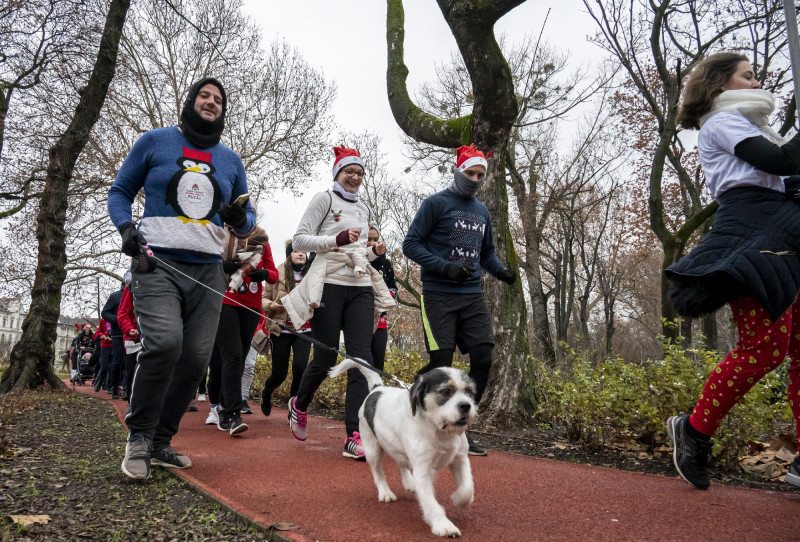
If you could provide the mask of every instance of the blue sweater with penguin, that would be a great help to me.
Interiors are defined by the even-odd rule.
[[[220,261],[226,237],[222,221],[218,214],[219,208],[225,203],[232,203],[238,196],[248,192],[244,165],[236,153],[221,143],[202,150],[195,150],[176,125],[148,131],[139,138],[124,161],[109,192],[107,206],[112,221],[118,230],[125,223],[133,222],[131,208],[138,191],[143,188],[145,195],[145,205],[139,228],[156,256],[189,263],[212,263]],[[234,231],[238,234],[247,234],[255,227],[255,214],[249,201],[246,205],[247,221],[243,228]]]

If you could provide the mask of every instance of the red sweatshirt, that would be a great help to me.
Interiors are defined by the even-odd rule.
[[[100,347],[103,348],[112,348],[112,342],[110,338],[110,324],[101,318],[99,322],[98,328],[93,337],[93,339],[101,338]]]
[[[117,320],[124,337],[130,338],[129,331],[132,330],[138,330],[133,304],[133,298],[128,286],[126,286],[122,294],[119,307],[117,313]]]
[[[262,296],[263,285],[259,282],[251,282],[250,277],[245,275],[241,286],[235,291],[229,288],[225,292],[224,304],[236,306],[243,305],[261,312]],[[278,271],[274,263],[269,243],[267,242],[263,248],[261,260],[255,269],[264,269],[268,271],[267,283],[274,284],[278,281]]]

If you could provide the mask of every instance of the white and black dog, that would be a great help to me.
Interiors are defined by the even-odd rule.
[[[424,518],[436,536],[458,537],[462,532],[446,517],[445,510],[435,499],[434,480],[437,472],[448,466],[458,486],[450,498],[456,507],[467,507],[473,502],[474,486],[468,457],[467,428],[475,419],[477,412],[474,398],[475,384],[466,374],[455,368],[437,368],[419,376],[410,390],[384,386],[379,375],[351,360],[345,360],[330,370],[329,376],[334,377],[350,369],[359,369],[365,376],[371,390],[359,412],[359,427],[366,458],[371,469],[380,502],[392,502],[398,499],[388,485],[382,466],[385,452],[394,459],[401,471],[403,488],[416,493]]]

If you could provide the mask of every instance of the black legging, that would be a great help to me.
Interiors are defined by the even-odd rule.
[[[475,403],[479,403],[487,385],[492,362],[492,356],[493,344],[487,343],[472,346],[468,351],[470,362],[469,376],[476,382],[476,388]],[[428,364],[421,369],[418,374],[423,374],[435,368],[452,366],[454,349],[444,349],[430,352],[430,360]]]
[[[223,304],[216,336],[215,348],[218,352],[221,363],[220,370],[220,386],[221,396],[218,403],[228,412],[238,415],[243,405],[241,390],[241,384],[245,358],[249,350],[252,339],[259,321],[259,315],[244,307]]]
[[[373,359],[373,365],[380,370],[384,369],[386,353],[386,348],[388,340],[388,330],[385,328],[379,328],[374,331],[371,342],[371,351]]]
[[[283,383],[287,376],[290,357],[292,354],[292,381],[290,389],[290,396],[293,397],[297,395],[302,377],[307,365],[311,347],[311,343],[303,338],[289,333],[281,333],[278,337],[274,336],[270,338],[272,346],[272,373],[267,379],[264,386],[265,394],[270,395]]]
[[[312,335],[314,339],[334,348],[339,348],[340,331],[344,333],[345,347],[348,355],[363,359],[371,364],[372,358],[370,347],[374,314],[374,298],[371,286],[347,286],[331,284],[325,284],[320,305],[315,311],[311,321]],[[295,407],[301,410],[307,410],[317,389],[327,377],[327,371],[336,363],[337,353],[320,347],[315,347],[313,358],[303,374],[296,398]],[[358,431],[358,411],[368,394],[368,386],[365,378],[357,369],[350,369],[348,375],[345,402],[345,425],[348,436],[352,436],[353,432]]]

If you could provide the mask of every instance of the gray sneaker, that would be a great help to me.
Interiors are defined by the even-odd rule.
[[[170,446],[156,451],[153,451],[150,460],[151,465],[169,468],[185,469],[192,466],[191,460],[186,456],[178,453]]]
[[[150,477],[150,472],[152,444],[151,440],[142,435],[130,435],[127,442],[125,456],[121,466],[123,473],[127,476],[133,479],[146,479]]]

